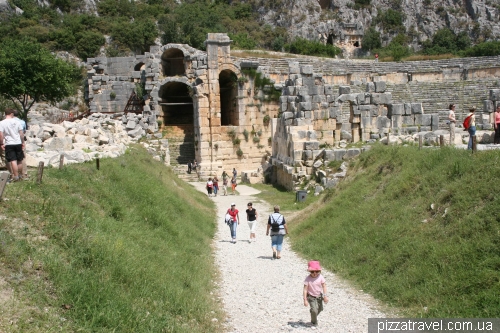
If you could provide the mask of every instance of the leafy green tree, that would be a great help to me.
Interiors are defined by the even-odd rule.
[[[328,44],[325,45],[318,41],[311,41],[301,38],[297,38],[291,43],[285,45],[285,50],[291,53],[297,54],[321,56],[334,57],[342,52],[338,47]]]
[[[149,51],[149,47],[154,44],[155,40],[158,36],[158,31],[155,23],[151,20],[138,20],[131,22],[121,20],[116,23],[113,28],[111,34],[114,41],[119,44],[127,47],[137,53],[142,53]]]
[[[256,44],[255,40],[249,37],[248,34],[244,33],[240,33],[236,34],[229,34],[229,36],[233,41],[233,45],[237,48],[243,49],[250,50],[255,48]]]
[[[500,41],[490,41],[492,42],[487,42],[481,43],[472,47],[468,49],[464,52],[465,55],[470,57],[487,56],[496,56],[500,55]]]
[[[437,31],[433,36],[431,41],[428,40],[423,43],[423,53],[431,55],[449,53],[456,54],[463,51],[469,47],[471,43],[467,33],[466,32],[462,32],[457,35],[451,30],[447,28],[444,28]]]
[[[363,37],[362,42],[362,49],[366,51],[370,51],[381,47],[382,46],[381,42],[380,33],[376,31],[373,27],[370,27],[366,32]]]
[[[20,40],[5,40],[0,45],[0,94],[14,103],[21,105],[22,109],[20,116],[26,121],[28,113],[33,103],[42,101],[51,102],[58,102],[69,96],[73,95],[76,91],[76,84],[82,79],[81,70],[74,65],[57,58],[46,49],[39,44],[30,41],[26,39]]]
[[[101,33],[93,31],[82,31],[76,35],[77,41],[76,45],[76,49],[77,55],[81,58],[86,61],[87,58],[91,58],[96,56],[99,52],[100,48],[105,42],[105,38]]]

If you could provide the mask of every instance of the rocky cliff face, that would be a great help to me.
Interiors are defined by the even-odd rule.
[[[432,37],[438,30],[446,27],[457,33],[464,31],[468,33],[474,43],[500,38],[500,2],[496,0],[371,0],[367,6],[357,9],[356,0],[276,0],[272,6],[263,0],[258,11],[263,21],[272,26],[281,26],[286,27],[292,36],[298,36],[310,39],[316,39],[328,41],[328,37],[342,43],[351,41],[364,32],[373,24],[376,30],[381,32],[383,43],[388,44],[396,33],[384,27],[382,23],[375,23],[378,14],[391,9],[403,14],[403,23],[406,35],[411,37],[413,46],[418,49],[418,44]]]

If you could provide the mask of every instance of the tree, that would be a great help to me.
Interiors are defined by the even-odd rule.
[[[382,46],[381,42],[380,33],[376,31],[373,27],[370,27],[365,33],[362,40],[362,49],[368,51],[379,48]]]
[[[75,65],[69,63],[57,58],[39,44],[30,41],[26,39],[20,40],[9,40],[3,41],[0,45],[0,94],[7,99],[11,100],[15,104],[21,105],[22,109],[20,117],[26,121],[29,110],[35,102],[45,101],[54,103],[60,101],[76,92],[76,85],[82,78],[80,69]]]

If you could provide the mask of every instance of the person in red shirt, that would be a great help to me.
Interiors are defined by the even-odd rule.
[[[378,62],[378,57],[379,57],[377,52],[375,55],[375,62]]]
[[[236,204],[235,203],[231,203],[231,207],[227,212],[231,217],[232,219],[229,225],[230,226],[231,236],[231,243],[236,243],[236,233],[237,227],[240,222],[239,216],[239,212],[236,208]]]

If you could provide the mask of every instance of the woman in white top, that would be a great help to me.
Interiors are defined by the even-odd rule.
[[[455,127],[456,123],[455,110],[455,106],[454,104],[450,104],[449,107],[448,119],[449,123],[450,137],[450,145],[454,145],[455,139]]]

